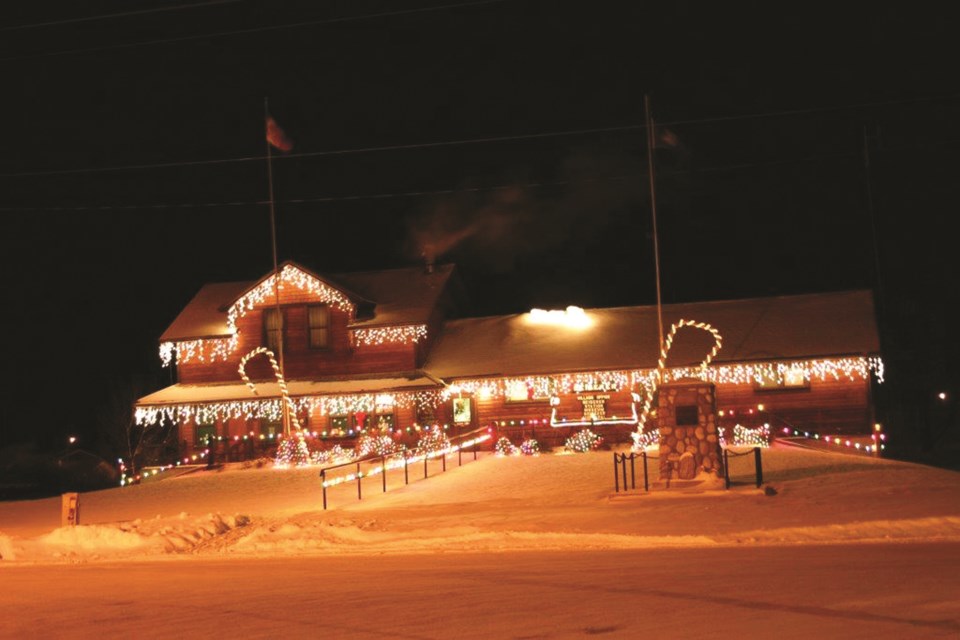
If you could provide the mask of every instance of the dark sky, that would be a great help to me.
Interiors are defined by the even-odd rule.
[[[759,3],[732,10],[728,3],[385,0],[168,2],[114,1],[4,5],[0,19],[0,67],[4,81],[5,152],[0,157],[5,355],[0,442],[91,429],[98,408],[119,381],[138,375],[161,381],[156,338],[205,281],[254,279],[271,269],[263,132],[264,98],[297,147],[274,162],[280,254],[325,273],[415,265],[425,237],[440,247],[451,236],[465,237],[439,257],[458,264],[478,314],[510,313],[546,305],[602,306],[652,303],[655,296],[643,113],[644,95],[650,95],[654,116],[676,143],[657,150],[657,192],[665,302],[873,287],[877,262],[890,378],[918,398],[957,379],[957,350],[947,312],[957,308],[952,220],[957,214],[959,112],[951,23],[908,3],[798,4]],[[869,132],[873,218],[865,198],[864,131]]]

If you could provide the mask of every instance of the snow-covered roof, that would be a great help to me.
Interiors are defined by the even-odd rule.
[[[429,274],[421,267],[316,276],[331,286],[341,290],[350,298],[375,303],[374,314],[371,318],[361,318],[351,327],[366,327],[407,324],[426,324],[454,269],[453,265],[439,265]],[[187,340],[231,335],[227,323],[227,311],[230,306],[258,283],[248,282],[215,283],[204,285],[161,336],[160,342]]]
[[[656,367],[659,354],[658,324],[656,306],[587,309],[588,326],[579,328],[532,323],[530,314],[461,319],[446,322],[423,367],[430,374],[447,380],[455,378]],[[723,346],[714,362],[733,362],[875,354],[880,350],[871,293],[867,291],[844,292],[663,305],[664,333],[668,334],[671,324],[681,319],[707,322],[722,334]],[[711,334],[686,327],[676,335],[667,363],[668,367],[698,365],[714,344]]]
[[[152,406],[170,404],[181,404],[202,403],[273,398],[281,396],[278,385],[275,381],[255,382],[257,395],[244,383],[232,384],[175,384],[143,397],[136,402],[140,406]],[[289,395],[294,397],[322,395],[380,393],[394,391],[411,391],[438,387],[437,383],[428,377],[416,375],[411,377],[365,378],[360,377],[348,379],[332,380],[288,380],[287,385]]]

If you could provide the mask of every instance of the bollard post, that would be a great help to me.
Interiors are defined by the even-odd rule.
[[[649,492],[648,470],[647,459],[647,455],[645,449],[642,453],[643,461],[644,483],[644,490]]]
[[[356,465],[357,467],[356,473],[357,481],[357,488],[358,500],[362,499],[361,483],[361,479],[360,464],[358,461]]]
[[[61,527],[71,526],[75,526],[80,523],[79,514],[79,493],[73,492],[62,494],[61,503]]]
[[[724,464],[725,488],[730,489],[729,463],[728,460],[728,450],[724,448],[723,452]]]
[[[761,447],[755,447],[754,449],[755,461],[756,477],[757,489],[761,486],[763,482],[763,472],[762,468]]]
[[[618,493],[620,493],[620,469],[617,468],[617,462],[620,454],[614,452],[613,457],[613,490]]]
[[[382,482],[382,487],[384,494],[387,490],[386,471],[386,456],[382,454],[381,459],[381,473],[383,477]]]
[[[320,474],[322,485],[323,506],[323,510],[327,510],[327,488],[325,479],[325,475],[326,469],[321,469]]]
[[[620,471],[623,475],[623,490],[626,491],[627,489],[627,454],[623,454],[623,456],[620,460]]]

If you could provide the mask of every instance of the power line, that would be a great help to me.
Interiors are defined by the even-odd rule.
[[[541,139],[557,137],[646,130],[645,124],[628,124],[619,126],[556,131],[526,134],[506,135],[431,142],[389,145],[284,154],[277,159],[296,158],[308,158],[404,150],[438,148],[463,145]],[[658,127],[713,123],[776,117],[787,117],[817,113],[938,101],[944,97],[924,97],[905,100],[894,100],[819,107],[781,111],[770,111],[728,116],[715,116],[658,122]],[[266,161],[265,154],[245,157],[107,166],[101,167],[3,173],[0,178],[36,177],[135,170],[156,169]]]
[[[10,26],[0,27],[0,32],[6,32],[71,24],[91,22],[133,16],[206,7],[216,5],[240,3],[244,0],[209,0],[204,2],[123,12],[84,17],[70,18],[58,20]]]
[[[518,189],[535,189],[580,184],[629,181],[637,178],[633,175],[624,175],[599,178],[521,183],[475,187],[468,187],[369,194],[357,194],[342,196],[324,196],[278,200],[276,204],[310,204],[421,197],[490,192]],[[51,206],[28,206],[22,207],[0,206],[0,211],[10,212],[43,211],[104,211],[151,210],[261,206],[268,204],[268,200],[194,203],[165,203],[126,205]],[[827,160],[859,157],[855,152],[825,154],[781,160],[716,166],[683,170],[660,171],[660,176],[667,176],[724,172]]]
[[[412,9],[406,9],[367,14],[298,22],[267,26],[183,36],[85,48],[62,50],[29,54],[4,58],[0,58],[0,62],[7,62],[38,58],[101,52],[131,48],[218,38],[234,35],[241,35],[313,26],[351,22],[386,17],[401,16],[455,9],[506,3],[514,0],[473,0],[467,2]]]

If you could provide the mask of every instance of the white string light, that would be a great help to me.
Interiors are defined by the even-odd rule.
[[[397,326],[357,329],[353,330],[354,339],[358,345],[366,346],[388,344],[414,344],[427,337],[427,325],[408,325],[406,326]]]

